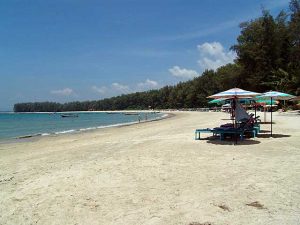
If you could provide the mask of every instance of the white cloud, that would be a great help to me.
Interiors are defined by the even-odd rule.
[[[131,87],[129,85],[117,83],[118,82],[113,83],[109,86],[103,86],[99,87],[94,85],[94,86],[91,87],[92,91],[93,91],[107,97],[122,94],[128,94],[133,92],[142,91],[158,88],[159,86],[158,82],[150,79],[147,79],[143,82],[141,82],[136,84]]]
[[[92,90],[98,93],[103,94],[107,93],[108,89],[107,87],[103,86],[102,87],[92,86]]]
[[[202,70],[208,69],[212,69],[214,70],[221,66],[228,64],[228,63],[232,63],[236,57],[236,56],[235,52],[231,51],[226,52],[224,48],[221,43],[217,42],[214,42],[210,43],[206,42],[206,43],[197,46],[197,48],[200,53],[200,57],[202,57],[197,61],[200,66]]]
[[[174,67],[169,69],[169,71],[173,76],[181,78],[193,78],[199,75],[197,72],[198,71],[193,70],[189,70],[184,68],[180,68],[179,66],[174,66]]]
[[[126,94],[130,92],[130,88],[126,85],[124,85],[117,83],[112,83],[112,88],[117,91],[123,94]]]
[[[69,96],[75,93],[74,92],[71,88],[65,88],[61,90],[52,90],[50,93],[52,94],[64,96]]]
[[[142,89],[157,88],[158,86],[158,82],[153,80],[148,79],[147,78],[145,82],[142,82],[137,84],[138,88]]]

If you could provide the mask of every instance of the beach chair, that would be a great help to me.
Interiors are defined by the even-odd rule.
[[[219,135],[220,139],[221,140],[225,140],[226,136],[231,136],[229,137],[237,136],[235,137],[239,136],[240,138],[240,140],[242,140],[244,139],[244,135],[245,131],[243,128],[235,128],[231,127],[227,128],[218,127],[213,129],[213,133],[216,135]]]
[[[250,114],[250,116],[249,118],[245,120],[241,120],[239,126],[243,127],[246,133],[250,133],[249,132],[253,133],[252,137],[256,137],[257,135],[260,131],[260,121],[259,116],[255,117],[254,118],[254,114]]]
[[[201,133],[213,133],[213,129],[207,128],[205,129],[196,129],[195,132],[195,140],[200,140],[201,139],[200,136]]]
[[[220,140],[224,140],[227,136],[236,137],[240,137],[240,140],[244,140],[244,135],[249,134],[254,138],[256,137],[258,133],[260,128],[258,123],[256,123],[252,115],[251,114],[250,118],[244,120],[239,123],[238,123],[236,128],[235,129],[234,124],[230,123],[224,124],[219,127],[216,127],[212,129],[208,128],[204,129],[196,129],[195,132],[195,140],[201,140],[201,133],[212,133],[214,137],[215,136],[219,136]]]
[[[240,104],[237,104],[236,115],[237,124],[230,123],[224,124],[219,127],[214,128],[212,129],[208,128],[204,129],[196,129],[195,132],[195,140],[200,140],[201,133],[212,133],[214,137],[215,136],[219,134],[220,140],[224,140],[227,136],[239,136],[242,141],[247,133],[251,135],[251,137],[255,138],[260,131],[260,123],[259,116],[254,118],[254,114],[250,114],[250,116]]]
[[[220,140],[224,140],[227,135],[237,135],[239,136],[241,140],[243,140],[244,132],[244,130],[240,128],[227,128],[215,127],[217,128],[209,129],[211,128],[201,129],[196,129],[195,132],[195,140],[201,140],[201,133],[210,133],[214,136],[219,136]]]

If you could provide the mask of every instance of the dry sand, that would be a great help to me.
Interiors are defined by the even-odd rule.
[[[194,128],[214,127],[225,121],[220,120],[229,116],[225,113],[177,112],[176,116],[165,120],[117,128],[110,128],[84,133],[45,137],[25,142],[0,145],[0,224],[64,224],[145,225],[156,224],[169,225],[178,224],[187,225],[191,224],[236,225],[247,224],[300,225],[300,117],[275,114],[274,119],[276,123],[274,127],[275,138],[269,138],[268,133],[262,133],[258,138],[239,142],[235,147],[230,141],[194,140]],[[268,130],[270,125],[263,125],[262,130]]]

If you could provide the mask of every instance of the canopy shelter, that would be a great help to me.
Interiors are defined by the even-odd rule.
[[[271,138],[272,136],[272,110],[273,100],[289,100],[295,98],[295,96],[286,93],[274,91],[268,91],[270,92],[266,92],[261,95],[256,97],[259,100],[270,100],[271,102],[271,133]]]
[[[290,100],[292,101],[300,101],[300,96],[295,96],[295,97]]]

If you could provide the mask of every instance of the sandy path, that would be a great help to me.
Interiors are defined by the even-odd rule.
[[[175,117],[160,121],[117,128],[112,128],[78,134],[42,138],[30,142],[0,145],[0,224],[114,224],[142,225],[155,224],[180,224],[187,225],[193,222],[203,223],[207,222],[216,225],[263,224],[283,224],[296,225],[300,223],[300,117],[275,115],[274,133],[276,138],[270,138],[264,133],[258,138],[245,141],[234,146],[229,142],[203,140],[194,141],[194,128],[214,127],[222,123],[221,119],[229,117],[223,113],[210,113],[186,112],[178,113]],[[257,201],[262,207],[260,208],[246,205]],[[263,125],[263,130],[269,128],[269,125]]]

